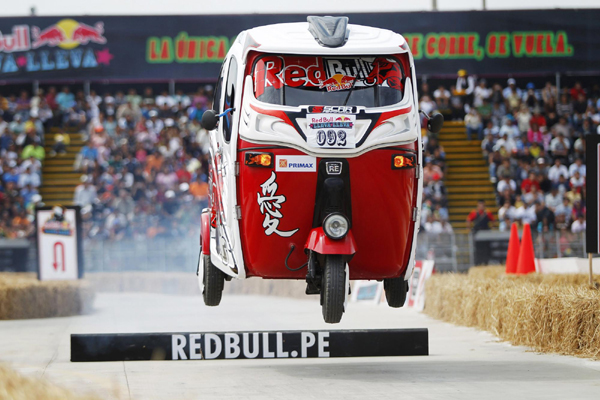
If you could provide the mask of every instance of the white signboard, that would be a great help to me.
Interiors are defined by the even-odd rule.
[[[79,270],[77,226],[76,210],[57,206],[50,210],[46,210],[40,209],[36,210],[37,224],[39,280],[78,280]]]
[[[351,114],[311,113],[306,115],[308,124],[306,133],[307,137],[307,142],[309,146],[319,148],[355,148],[356,144],[355,135],[356,115]]]

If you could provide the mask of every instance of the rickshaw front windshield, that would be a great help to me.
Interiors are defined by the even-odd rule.
[[[252,70],[255,98],[266,103],[291,106],[313,105],[336,106],[344,105],[353,106],[378,107],[392,105],[400,102],[404,94],[405,72],[402,63],[392,56],[358,56],[352,57],[277,55],[268,54],[257,59]]]

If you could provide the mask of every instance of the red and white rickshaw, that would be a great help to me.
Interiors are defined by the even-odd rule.
[[[268,279],[301,279],[307,282],[306,294],[319,294],[325,322],[338,323],[344,311],[350,280],[383,280],[388,305],[401,308],[405,301],[408,279],[413,271],[416,236],[419,228],[422,181],[421,129],[413,58],[404,37],[388,30],[348,24],[346,17],[309,17],[307,23],[289,23],[259,27],[240,33],[227,55],[215,91],[213,109],[204,113],[202,123],[210,133],[210,207],[202,214],[201,249],[198,276],[206,305],[217,306],[220,302],[225,281],[253,277]],[[427,119],[430,130],[438,131],[443,121],[440,115]]]

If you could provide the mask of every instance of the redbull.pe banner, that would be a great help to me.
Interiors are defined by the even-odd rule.
[[[220,65],[235,37],[242,30],[266,24],[306,21],[306,15],[290,15],[115,16],[13,17],[0,18],[0,81],[11,82],[73,80],[118,80],[133,81],[174,79],[191,81],[214,80],[219,72]],[[600,60],[600,10],[536,10],[532,11],[492,11],[347,14],[351,23],[386,28],[405,35],[416,61],[418,75],[455,75],[459,68],[481,76],[511,73],[537,75],[558,72],[592,73],[599,70]]]

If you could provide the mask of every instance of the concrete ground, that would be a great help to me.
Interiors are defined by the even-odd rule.
[[[181,332],[271,330],[312,330],[333,328],[323,322],[317,298],[298,299],[252,296],[226,296],[218,308],[204,307],[201,297],[143,294],[103,294],[97,295],[94,314],[77,317],[12,321],[0,321],[0,359],[25,375],[40,376],[76,392],[87,393],[92,392],[103,398],[134,399],[346,399],[395,398],[400,399],[600,399],[600,362],[555,355],[541,355],[500,342],[491,334],[434,320],[411,309],[392,309],[384,305],[351,304],[341,323],[335,329],[364,328],[429,328],[430,356],[414,357],[319,359],[106,362],[102,363],[70,363],[69,333]]]

